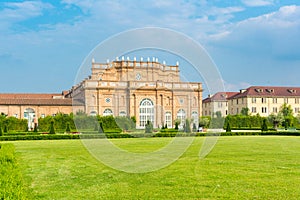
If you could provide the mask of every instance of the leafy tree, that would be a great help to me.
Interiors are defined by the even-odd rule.
[[[262,132],[268,131],[267,122],[266,118],[264,118],[263,121],[261,129]]]
[[[283,113],[282,114],[284,118],[283,125],[286,129],[291,126],[291,124],[294,118],[293,113],[293,109],[292,111],[291,105],[289,105],[285,103],[281,106],[279,113]]]
[[[49,134],[55,134],[54,122],[52,119],[50,126]]]
[[[203,127],[208,128],[208,127],[210,123],[210,117],[200,117],[199,122],[199,127]]]
[[[268,116],[268,119],[271,124],[273,124],[273,128],[276,129],[277,129],[279,124],[280,124],[284,121],[284,117],[283,117],[282,113],[279,112],[277,115],[273,113]]]
[[[215,111],[216,118],[221,118],[222,116],[222,115],[221,111],[217,111],[216,113]]]
[[[250,111],[248,107],[243,107],[241,110],[241,115],[245,116],[249,116],[249,113]]]

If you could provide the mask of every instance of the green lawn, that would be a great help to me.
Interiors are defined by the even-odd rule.
[[[249,136],[237,136],[235,137],[220,137],[217,144],[211,153],[204,160],[199,160],[198,154],[204,138],[196,138],[192,145],[175,163],[161,170],[144,174],[130,174],[114,170],[102,164],[90,155],[79,140],[39,141],[22,141],[14,142],[18,158],[31,199],[300,199],[300,137]],[[129,151],[136,152],[147,152],[156,150],[168,143],[173,138],[141,138],[139,139],[112,139],[113,143]]]

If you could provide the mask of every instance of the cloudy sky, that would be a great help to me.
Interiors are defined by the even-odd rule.
[[[78,69],[85,58],[96,45],[115,34],[134,28],[153,27],[159,27],[171,29],[182,33],[190,37],[202,45],[211,57],[220,71],[226,90],[235,91],[253,85],[300,86],[300,0],[239,0],[233,1],[209,0],[159,0],[63,0],[59,1],[0,1],[0,65],[1,69],[0,92],[57,92],[70,89],[74,82]]]

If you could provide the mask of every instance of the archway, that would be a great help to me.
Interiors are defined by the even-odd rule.
[[[28,123],[28,129],[31,130],[34,128],[34,124],[38,122],[36,121],[35,117],[36,117],[34,109],[30,108],[28,108],[24,110],[24,119],[27,119]]]

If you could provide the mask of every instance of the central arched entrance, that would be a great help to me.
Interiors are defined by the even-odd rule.
[[[35,122],[35,113],[34,109],[30,108],[28,108],[24,110],[24,118],[27,119],[28,123],[28,129],[30,130],[34,128],[34,124],[38,122]]]
[[[154,105],[152,101],[150,99],[146,98],[142,100],[140,104],[139,115],[139,124],[140,128],[144,128],[147,123],[147,121],[150,121],[154,126]]]

